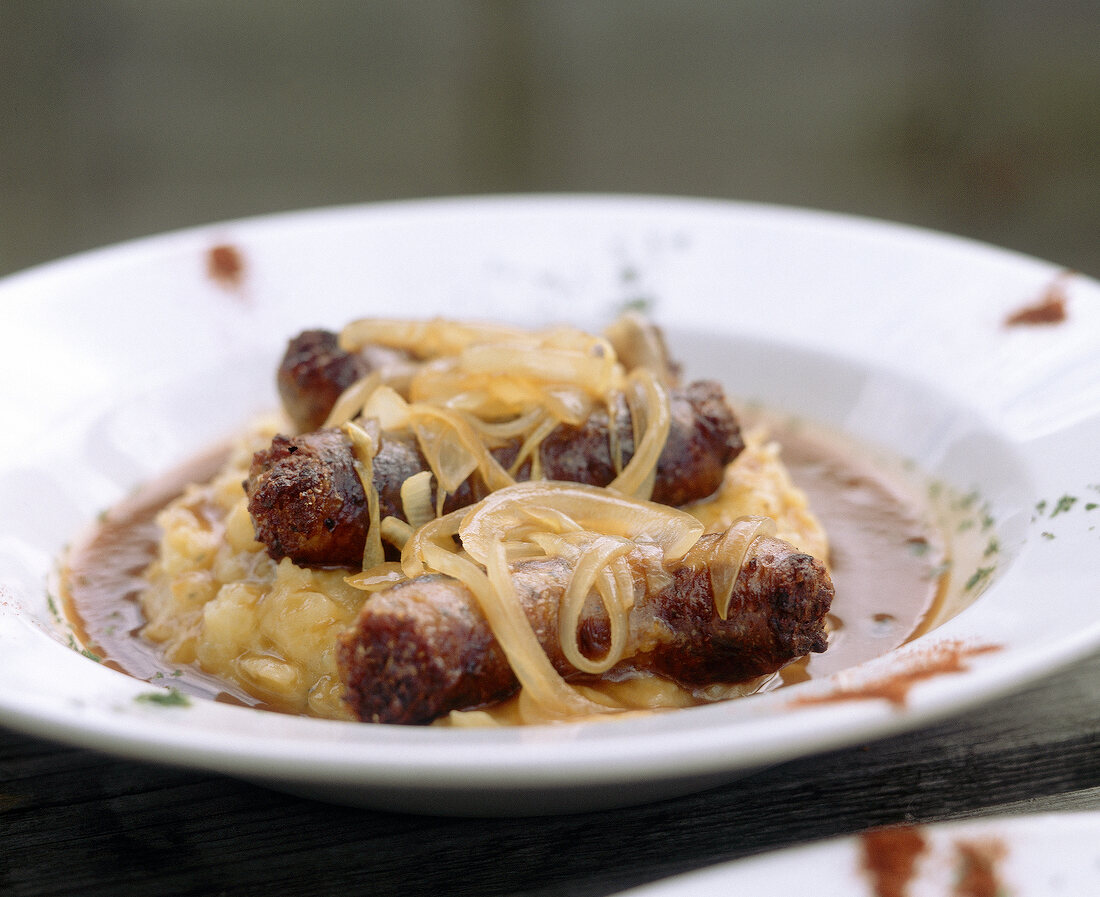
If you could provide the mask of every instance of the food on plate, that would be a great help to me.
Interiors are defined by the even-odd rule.
[[[763,427],[743,429],[720,384],[708,380],[685,382],[657,327],[633,312],[596,334],[565,326],[536,329],[468,322],[362,319],[338,332],[308,330],[291,340],[276,374],[282,413],[252,425],[211,469],[191,476],[177,497],[118,524],[149,548],[125,590],[142,613],[136,638],[179,683],[271,709],[368,722],[469,725],[570,720],[707,703],[796,680],[808,657],[826,652],[835,633],[854,644],[834,606],[833,548],[824,528]],[[909,541],[927,538],[923,529],[865,475],[844,467],[843,490],[865,492],[852,507],[875,505]],[[94,619],[96,597],[73,586],[76,613]],[[119,666],[149,677],[147,665],[127,662],[125,645],[117,650]],[[922,581],[913,590],[921,610],[931,584]],[[102,648],[104,626],[89,639]]]
[[[296,436],[277,435],[269,448],[255,454],[245,487],[257,536],[276,560],[287,556],[296,563],[313,566],[353,566],[361,561],[370,523],[367,493],[357,474],[354,440],[341,428],[322,428]],[[470,504],[514,480],[547,479],[608,486],[634,455],[632,416],[621,395],[614,395],[614,414],[603,408],[596,408],[578,424],[558,423],[544,435],[533,450],[520,457],[525,445],[518,436],[492,440],[478,467],[446,494],[444,511]],[[726,465],[743,450],[738,424],[717,383],[707,381],[668,391],[669,425],[656,465],[651,498],[658,503],[679,506],[711,496],[721,483]],[[394,432],[380,432],[371,462],[372,484],[379,500],[379,517],[407,521],[400,491],[413,476],[436,476],[412,432],[404,428]],[[612,442],[618,443],[619,457],[612,458]]]
[[[500,491],[460,524],[455,514],[441,532],[456,530],[468,552],[486,564],[485,575],[472,563],[445,552],[434,564],[453,575],[419,575],[378,593],[365,604],[355,624],[341,636],[338,660],[355,716],[371,722],[429,722],[453,710],[494,703],[522,688],[547,711],[567,716],[605,711],[606,707],[565,686],[561,678],[583,673],[619,679],[651,673],[690,690],[746,682],[774,673],[795,658],[827,648],[823,622],[834,592],[823,563],[766,534],[773,528],[767,518],[745,518],[724,533],[703,534],[693,518],[665,522],[664,510],[640,509],[585,487],[529,484]],[[565,543],[508,564],[505,546],[542,515],[564,506],[576,511],[571,520],[605,512],[605,504],[642,517],[635,531],[624,535],[587,534],[538,523],[528,538],[553,534]],[[432,531],[411,555],[430,561],[438,533]],[[655,531],[654,522],[673,531],[655,543],[644,536]],[[531,627],[514,626],[517,608]],[[594,589],[601,573],[609,588]]]

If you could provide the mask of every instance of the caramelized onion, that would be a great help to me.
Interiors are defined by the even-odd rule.
[[[582,529],[659,546],[665,562],[681,559],[696,542],[703,531],[703,525],[695,518],[683,511],[651,502],[634,500],[603,488],[581,484],[538,481],[521,483],[493,493],[467,511],[461,526],[462,546],[476,559],[484,564],[490,544],[499,539],[507,539],[509,533],[531,522],[531,511],[536,508],[547,508],[571,519]]]
[[[406,543],[402,550],[401,565],[406,577],[410,579],[430,572],[427,560],[427,546],[434,546],[451,552],[455,551],[454,538],[457,534],[463,517],[468,509],[463,508],[437,518],[417,529]]]
[[[369,569],[383,562],[384,554],[381,538],[379,496],[373,480],[373,459],[378,447],[377,434],[368,433],[367,430],[350,421],[344,424],[342,428],[352,444],[353,452],[353,464],[367,498],[369,523],[363,554],[362,569]]]
[[[717,541],[706,559],[702,559],[709,569],[716,610],[720,619],[726,620],[734,588],[742,566],[751,553],[753,543],[762,536],[773,536],[777,530],[773,518],[757,516],[745,516],[734,521],[721,539]]]
[[[549,482],[526,482],[498,490],[469,509],[453,512],[421,526],[405,543],[400,570],[409,578],[436,571],[460,580],[472,591],[527,697],[549,716],[567,716],[582,712],[605,712],[615,708],[593,703],[564,681],[547,658],[515,593],[510,564],[521,558],[547,554],[567,556],[573,571],[559,610],[559,638],[565,656],[577,670],[597,675],[621,661],[628,635],[628,615],[634,601],[635,581],[628,557],[647,569],[684,557],[702,534],[703,525],[685,512],[648,502],[639,502],[594,486]],[[587,658],[579,648],[578,630],[585,603],[594,591],[604,606],[610,622],[611,645],[602,658]]]
[[[393,431],[410,428],[415,432],[422,452],[436,478],[441,495],[455,491],[474,470],[478,470],[489,489],[498,489],[513,483],[513,479],[492,456],[466,416],[450,409],[419,402],[408,402],[390,387],[380,386],[372,394],[363,411],[364,416],[377,421],[382,430]]]
[[[459,366],[464,372],[499,377],[504,373],[507,377],[523,378],[539,382],[564,384],[583,390],[596,397],[602,396],[613,384],[616,373],[616,356],[607,341],[592,337],[588,344],[575,345],[550,345],[520,341],[511,343],[476,345],[465,349],[460,356]]]
[[[627,570],[628,590],[622,590],[623,580],[609,569],[613,564],[618,570],[619,562],[635,549],[634,543],[626,539],[597,535],[582,553],[574,568],[569,584],[560,602],[559,615],[559,640],[567,660],[580,671],[592,674],[602,674],[620,661],[626,644],[629,611],[634,602],[634,583]],[[580,650],[577,636],[581,615],[589,594],[595,586],[608,615],[611,640],[610,647],[601,660],[590,660]]]
[[[505,420],[483,420],[473,415],[468,415],[467,419],[474,428],[491,440],[502,443],[514,438],[522,436],[536,426],[545,416],[544,410],[540,407],[534,407],[522,414]]]
[[[402,549],[415,530],[408,522],[393,516],[387,516],[381,520],[380,528],[381,538],[398,549]]]
[[[670,401],[668,393],[653,372],[645,368],[640,368],[631,373],[630,384],[631,388],[627,395],[632,417],[636,450],[630,461],[618,476],[609,484],[609,488],[640,499],[647,499],[651,496],[656,477],[657,463],[666,442],[671,425]]]
[[[404,480],[400,488],[400,495],[405,518],[413,529],[417,528],[427,523],[436,516],[433,503],[431,487],[432,473],[429,469],[417,473]]]
[[[406,578],[399,563],[395,562],[384,562],[371,568],[346,576],[344,581],[355,588],[370,592],[383,591],[405,580]]]
[[[601,382],[619,382],[622,371],[614,364],[590,381],[583,365],[576,371],[577,365],[552,357],[545,357],[545,352],[536,346],[491,346],[501,366],[494,370],[466,370],[460,359],[444,359],[425,364],[409,384],[409,396],[413,401],[429,403],[465,412],[485,421],[508,421],[535,408],[541,408],[562,422],[578,425],[588,416],[601,394],[597,390]],[[544,366],[546,376],[536,375],[532,368]]]
[[[608,711],[605,707],[586,698],[562,679],[546,656],[516,596],[502,544],[498,541],[489,551],[485,571],[467,558],[448,551],[433,542],[423,545],[425,559],[433,568],[462,582],[474,595],[525,694],[549,716],[567,717]]]
[[[324,428],[337,427],[353,419],[360,414],[372,394],[382,382],[382,373],[378,371],[372,371],[346,388],[337,399],[323,425]]]
[[[409,403],[395,390],[391,387],[383,385],[373,390],[362,410],[362,417],[378,421],[378,426],[384,431],[396,431],[407,427],[409,418]]]
[[[640,367],[648,368],[666,386],[672,386],[676,378],[664,340],[659,329],[644,315],[633,310],[623,313],[604,330],[605,335],[628,371]]]
[[[484,323],[470,323],[437,318],[425,321],[372,318],[365,318],[348,323],[339,335],[339,345],[344,351],[354,352],[372,344],[405,350],[416,357],[423,359],[456,354],[470,344],[525,336],[527,331],[503,325]]]
[[[417,435],[421,450],[436,476],[440,489],[449,493],[455,491],[474,470],[478,470],[490,490],[500,489],[512,484],[514,480],[493,457],[464,417],[454,412],[432,406],[418,404],[410,407],[412,426]]]
[[[530,479],[537,480],[542,478],[542,470],[541,457],[537,449],[541,443],[558,425],[558,420],[548,415],[532,427],[508,471],[511,476],[515,477],[525,461],[531,459]]]

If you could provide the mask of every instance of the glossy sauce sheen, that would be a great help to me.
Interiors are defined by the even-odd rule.
[[[822,676],[881,655],[901,645],[916,632],[941,601],[949,550],[922,489],[906,481],[900,470],[891,470],[848,442],[807,427],[768,424],[783,448],[782,457],[796,484],[806,493],[811,507],[823,525],[830,542],[829,568],[836,594],[829,617],[829,650],[790,664],[781,674],[785,683]]]
[[[901,475],[887,470],[848,443],[807,428],[769,422],[770,430],[783,447],[782,457],[796,485],[804,490],[830,538],[830,570],[837,594],[829,618],[830,650],[789,664],[775,684],[787,684],[825,675],[890,651],[907,640],[939,601],[948,547],[915,489],[905,488]],[[104,516],[87,541],[72,552],[61,591],[78,638],[108,665],[141,679],[170,684],[195,695],[257,706],[263,703],[245,692],[194,667],[179,668],[163,661],[158,647],[139,636],[144,619],[137,599],[145,585],[141,573],[154,556],[159,533],[153,518],[187,483],[205,480],[217,470],[225,454],[216,451],[165,477]]]

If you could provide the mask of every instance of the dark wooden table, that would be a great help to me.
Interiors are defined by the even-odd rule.
[[[289,796],[219,776],[131,762],[33,739],[0,728],[0,893],[5,897],[68,894],[320,895],[605,895],[679,872],[767,850],[887,824],[939,821],[966,817],[1100,807],[1100,657],[1100,652],[1011,696],[925,730],[785,764],[709,792],[633,809],[556,817],[476,820],[409,816],[336,807]]]

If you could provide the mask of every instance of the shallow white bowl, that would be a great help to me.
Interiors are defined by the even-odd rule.
[[[998,695],[1100,646],[1100,466],[1100,284],[1048,264],[955,238],[875,222],[797,210],[696,200],[563,196],[444,200],[333,209],[229,223],[129,243],[27,271],[0,284],[6,339],[0,362],[0,414],[6,437],[0,447],[0,722],[21,730],[135,758],[219,771],[346,803],[457,814],[544,813],[637,803],[719,783],[766,764],[915,727]],[[70,649],[47,592],[49,577],[63,546],[138,484],[231,434],[253,415],[276,405],[272,374],[287,337],[310,325],[335,327],[362,315],[489,317],[534,324],[562,320],[596,327],[626,302],[645,297],[692,375],[717,377],[734,393],[834,426],[910,458],[931,476],[983,498],[1002,548],[981,598],[941,627],[890,655],[830,678],[726,704],[613,723],[478,731],[370,726],[288,717],[203,700],[178,709],[134,700],[154,687],[105,668]],[[800,698],[867,684],[911,668],[941,644],[999,648],[970,658],[959,672],[920,680],[902,708],[878,699],[805,705]],[[1067,319],[1056,326],[1005,327],[1005,318],[1058,283],[1066,297]],[[243,264],[238,276],[210,270],[211,249],[231,245]]]

